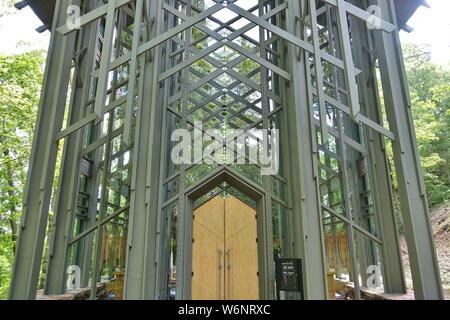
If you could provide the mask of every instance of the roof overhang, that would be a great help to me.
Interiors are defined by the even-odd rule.
[[[40,27],[35,30],[42,33],[47,30],[51,30],[52,26],[53,16],[56,4],[56,0],[23,0],[16,3],[15,6],[19,10],[27,6],[29,6],[43,23],[44,24]]]
[[[394,0],[395,4],[397,19],[398,26],[402,29],[407,32],[411,32],[413,29],[407,25],[408,20],[413,16],[417,9],[421,6],[430,7],[426,1],[427,0]]]
[[[56,0],[23,0],[15,4],[16,8],[21,9],[26,6],[30,6],[31,8],[39,18],[42,21],[43,25],[37,29],[38,32],[42,32],[46,30],[51,30],[54,9],[56,4]],[[408,32],[413,30],[406,24],[411,17],[421,5],[429,7],[425,0],[394,0],[397,17],[398,26],[402,29]]]

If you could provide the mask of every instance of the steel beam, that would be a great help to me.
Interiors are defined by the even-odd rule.
[[[53,28],[45,73],[35,134],[27,179],[27,185],[24,194],[24,206],[12,275],[12,281],[9,294],[10,299],[34,299],[38,285],[41,261],[46,233],[47,222],[58,148],[55,138],[62,126],[65,110],[65,106],[70,76],[70,71],[75,45],[75,33],[65,37],[56,32],[56,26],[64,24],[67,16],[66,9],[68,5],[79,4],[79,1],[61,0],[56,4]]]
[[[49,252],[47,272],[44,294],[64,294],[66,286],[66,274],[70,236],[76,211],[76,203],[78,195],[81,156],[79,156],[82,146],[82,138],[84,135],[84,129],[71,135],[66,138],[55,206],[56,207],[53,224],[53,235]],[[80,65],[76,68],[75,77],[82,79],[80,84],[76,85],[72,90],[71,109],[69,118],[70,124],[80,121],[86,112],[85,101],[87,100],[90,88],[89,84],[91,70],[93,66],[95,50],[94,46],[89,45],[94,41],[95,43],[97,29],[95,25],[90,25],[90,27],[82,30],[78,33],[78,43],[77,52],[86,52],[83,56],[77,57],[76,63]],[[92,9],[93,2],[90,2],[90,6],[87,10]]]
[[[396,221],[393,191],[385,140],[384,136],[369,127],[365,127],[366,144],[369,149],[369,164],[371,172],[371,182],[372,193],[379,226],[380,237],[383,244],[381,247],[381,255],[383,274],[383,281],[385,292],[395,294],[406,293],[406,286]],[[361,44],[356,48],[356,54],[359,58],[359,62],[363,72],[361,76],[359,87],[362,90],[364,99],[363,113],[369,118],[375,120],[378,124],[383,121],[378,88],[378,81],[375,68],[375,58],[373,54],[374,49],[370,31],[359,27],[354,34],[356,42]],[[363,51],[363,47],[367,49]]]
[[[151,194],[157,186],[150,181],[156,172],[151,172],[155,165],[154,160],[159,159],[158,146],[161,144],[154,140],[159,136],[156,129],[161,123],[160,119],[161,109],[157,107],[159,84],[157,80],[159,72],[159,64],[161,60],[161,50],[157,49],[141,56],[140,61],[141,67],[140,86],[137,109],[137,125],[135,131],[131,188],[130,211],[130,226],[128,232],[128,242],[124,296],[128,300],[155,299],[156,278],[155,251],[156,212],[150,210],[154,205],[151,201]],[[162,11],[162,0],[152,0],[144,11],[147,21],[155,21],[144,30],[144,40],[149,41],[157,36],[162,27],[162,17],[157,13]],[[145,84],[150,86],[144,89]]]
[[[415,295],[417,299],[443,299],[443,293],[438,263],[436,255],[427,201],[417,146],[409,96],[403,63],[398,31],[388,34],[377,30],[375,34],[376,51],[378,55],[382,83],[387,116],[390,127],[397,139],[392,143],[394,154],[394,159],[400,196],[401,210],[408,248]],[[395,11],[393,1],[376,1],[381,9],[383,19],[389,21],[395,21]]]
[[[299,56],[296,48],[290,44],[288,48],[289,56],[288,64],[291,71],[293,80],[289,87],[286,108],[290,118],[289,134],[292,139],[290,144],[296,147],[291,157],[291,164],[293,176],[302,179],[290,179],[293,186],[293,208],[295,248],[295,256],[303,258],[304,281],[305,299],[327,299],[327,291],[325,261],[325,252],[323,243],[321,214],[317,168],[317,162],[315,144],[315,131],[311,111],[312,104],[307,84],[310,80],[307,76],[308,60],[303,50]],[[295,0],[288,0],[287,29],[290,33],[300,35],[297,27],[297,17],[301,17],[302,13],[299,2]],[[305,6],[306,2],[301,0],[302,5]]]

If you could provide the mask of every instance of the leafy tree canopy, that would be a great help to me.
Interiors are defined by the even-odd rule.
[[[404,45],[405,65],[412,98],[413,112],[418,143],[422,162],[429,201],[432,207],[450,199],[450,70],[432,63],[430,52],[426,46]]]
[[[13,258],[20,215],[22,208],[22,199],[31,147],[34,126],[36,118],[42,75],[44,56],[44,52],[31,52],[20,55],[8,56],[0,55],[0,112],[2,116],[0,120],[0,299],[5,298],[10,276],[10,268]]]

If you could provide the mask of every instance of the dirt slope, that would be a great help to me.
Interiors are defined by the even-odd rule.
[[[431,219],[435,240],[436,247],[441,273],[441,277],[446,295],[450,295],[450,203],[447,203],[433,210]],[[407,284],[409,288],[412,288],[412,284],[410,268],[407,248],[404,236],[401,236],[400,239]]]

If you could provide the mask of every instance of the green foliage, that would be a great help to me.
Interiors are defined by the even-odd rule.
[[[2,117],[0,121],[0,300],[6,297],[14,251],[22,204],[23,193],[31,146],[42,78],[44,52],[30,52],[25,54],[10,56],[0,56],[0,113]]]
[[[412,98],[413,113],[416,129],[417,139],[421,158],[428,198],[431,208],[450,199],[450,70],[434,64],[430,60],[430,55],[426,47],[420,47],[412,45],[404,45],[405,64]]]

